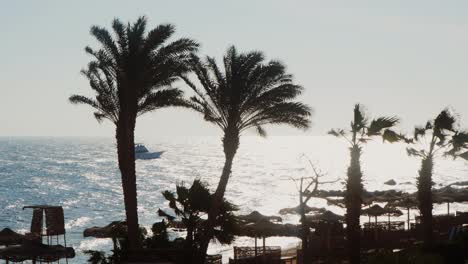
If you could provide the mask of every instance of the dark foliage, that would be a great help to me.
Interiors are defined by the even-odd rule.
[[[208,214],[213,197],[210,193],[208,187],[199,180],[195,180],[190,188],[188,188],[182,184],[176,186],[176,192],[164,191],[163,195],[169,203],[169,206],[172,210],[172,214],[161,209],[157,210],[159,215],[166,218],[170,223],[174,223],[179,220],[181,225],[186,228],[187,234],[184,243],[185,252],[187,253],[186,260],[190,261],[196,256],[200,256],[201,244],[201,235],[206,232],[206,223],[207,225],[206,215]],[[216,219],[216,224],[217,228],[213,234],[212,238],[223,244],[229,244],[234,241],[234,236],[239,226],[239,221],[233,212],[238,210],[236,206],[223,199],[219,214]]]

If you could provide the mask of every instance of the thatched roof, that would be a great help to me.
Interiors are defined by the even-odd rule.
[[[388,204],[384,207],[384,209],[386,212],[386,214],[391,216],[398,217],[404,214],[403,213],[401,210],[400,210]]]
[[[240,236],[259,237],[284,236],[290,236],[297,237],[299,234],[300,226],[291,224],[281,224],[273,223],[266,220],[262,220],[254,223],[250,223],[242,224],[238,230],[236,235]]]
[[[299,214],[300,212],[300,206],[295,206],[297,207],[288,208],[284,208],[280,210],[279,209],[279,214],[283,215],[288,214]],[[323,208],[311,207],[307,205],[305,205],[304,208],[304,210],[306,214],[311,212],[322,213],[326,211],[327,210]]]
[[[73,258],[75,255],[75,250],[71,247],[65,247],[58,245],[45,245],[39,242],[33,241],[28,241],[21,245],[13,246],[0,249],[0,259],[12,258],[15,259],[28,259],[37,258],[40,260],[55,261],[62,258]]]
[[[335,222],[345,221],[344,220],[344,216],[339,215],[327,210],[327,211],[315,215],[311,215],[306,217],[306,220],[313,222],[314,221]]]
[[[278,216],[267,216],[262,214],[257,211],[254,211],[247,215],[244,215],[238,216],[239,219],[244,222],[254,223],[262,221],[271,221],[282,222],[282,218]]]
[[[84,237],[106,238],[125,237],[127,236],[127,226],[125,221],[115,221],[110,223],[110,224],[103,227],[93,227],[85,229],[83,233]]]
[[[4,229],[0,231],[0,245],[12,245],[21,244],[25,237],[24,235],[19,234],[8,228],[4,228]]]
[[[361,212],[362,215],[375,216],[379,216],[383,215],[387,213],[387,211],[379,205],[374,205],[369,208],[363,209]]]

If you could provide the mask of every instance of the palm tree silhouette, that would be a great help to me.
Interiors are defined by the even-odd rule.
[[[200,257],[200,264],[204,261],[208,244],[214,230],[216,219],[220,209],[229,179],[234,157],[239,147],[241,132],[253,127],[262,136],[267,136],[263,125],[272,124],[285,124],[302,129],[307,129],[309,125],[310,108],[302,103],[293,100],[304,90],[301,86],[293,84],[292,75],[285,73],[285,66],[276,60],[265,63],[264,53],[258,52],[238,53],[234,45],[228,49],[224,59],[224,72],[220,68],[213,57],[208,57],[203,61],[196,56],[192,57],[191,66],[201,85],[201,90],[188,78],[184,77],[185,82],[196,93],[189,101],[190,108],[203,115],[205,120],[218,126],[223,132],[222,144],[225,156],[224,167],[216,190],[214,194],[213,204],[209,210],[207,228],[201,244]]]
[[[355,264],[360,264],[360,219],[363,189],[362,178],[362,173],[360,161],[362,150],[362,145],[371,140],[375,136],[381,136],[384,141],[395,142],[406,138],[390,129],[398,123],[399,119],[395,117],[380,117],[369,122],[360,104],[356,104],[354,110],[354,118],[351,124],[351,129],[349,133],[342,129],[332,129],[328,134],[343,138],[350,144],[350,164],[347,171],[347,176],[345,197],[346,213],[346,217],[349,257],[350,263]]]
[[[169,24],[160,25],[146,33],[146,17],[141,17],[134,23],[125,25],[117,19],[113,21],[112,26],[115,36],[113,37],[109,31],[104,28],[96,26],[91,27],[91,35],[97,39],[100,45],[98,51],[87,46],[84,50],[94,58],[82,72],[89,81],[90,86],[96,93],[95,99],[79,95],[74,95],[69,98],[70,102],[76,104],[87,104],[95,109],[94,116],[99,121],[107,119],[113,122],[116,126],[116,135],[119,168],[121,172],[121,176],[128,230],[129,247],[134,248],[139,246],[138,234],[137,196],[134,149],[134,133],[137,116],[163,107],[183,105],[182,91],[171,87],[172,83],[179,79],[178,76],[188,71],[188,63],[189,55],[197,50],[198,44],[191,39],[183,38],[167,43],[168,39],[172,36],[175,30],[174,26]]]
[[[416,127],[414,131],[414,136],[411,143],[415,142],[421,144],[428,143],[426,148],[420,145],[418,148],[412,147],[407,148],[408,155],[422,158],[421,167],[417,181],[417,186],[418,190],[417,194],[423,230],[423,237],[425,246],[430,247],[433,241],[432,216],[433,203],[432,198],[432,178],[434,162],[434,158],[439,154],[443,154],[451,156],[455,158],[459,156],[468,160],[468,132],[463,132],[456,129],[457,118],[446,108],[433,120],[428,121],[424,127]]]

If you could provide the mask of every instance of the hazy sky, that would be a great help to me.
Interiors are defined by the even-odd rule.
[[[220,58],[229,45],[234,44],[242,51],[263,50],[268,58],[279,59],[285,63],[297,82],[307,89],[301,100],[314,107],[313,127],[305,133],[276,127],[268,130],[273,135],[289,135],[293,134],[316,135],[324,134],[330,127],[349,127],[353,105],[358,102],[364,104],[373,115],[399,115],[402,119],[401,129],[408,132],[414,124],[421,124],[446,106],[451,106],[460,114],[464,127],[468,127],[468,1],[407,1],[345,1],[256,1],[250,0],[238,1],[52,1],[0,1],[0,136],[24,135],[41,136],[113,136],[115,128],[109,123],[99,124],[93,119],[91,108],[73,105],[66,100],[73,93],[92,95],[91,90],[79,71],[90,59],[83,50],[86,45],[96,46],[88,31],[91,25],[109,26],[114,16],[126,21],[134,21],[139,15],[147,15],[150,28],[161,23],[174,23],[177,28],[177,36],[193,37],[202,44],[201,54]],[[216,129],[202,120],[200,116],[187,110],[170,109],[148,114],[137,121],[137,135],[140,139],[163,135],[216,135]]]

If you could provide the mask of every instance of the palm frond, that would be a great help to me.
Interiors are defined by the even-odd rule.
[[[367,134],[371,136],[374,135],[380,135],[383,129],[394,127],[399,121],[400,120],[396,117],[379,117],[379,118],[372,120],[367,130]]]
[[[346,133],[344,129],[331,129],[331,130],[327,132],[330,135],[332,135],[336,137],[345,136]]]
[[[397,142],[400,141],[405,140],[405,137],[397,133],[392,130],[388,129],[386,129],[382,135],[383,140],[384,142],[387,141],[391,143]]]
[[[420,137],[424,137],[426,133],[426,130],[428,130],[424,127],[415,127],[414,132],[414,134],[413,135],[415,140],[418,141]]]
[[[425,158],[426,156],[425,152],[422,150],[418,150],[414,148],[410,147],[409,148],[408,146],[407,151],[408,156],[415,156]]]
[[[368,121],[363,110],[361,105],[360,104],[356,104],[354,108],[354,117],[352,123],[352,130],[357,132],[366,127]]]
[[[266,137],[267,135],[267,134],[263,127],[261,126],[256,126],[256,130],[258,134],[262,137]]]
[[[438,115],[434,121],[434,128],[437,130],[443,130],[454,131],[455,127],[454,126],[456,122],[456,117],[449,112],[449,110],[445,109]]]

